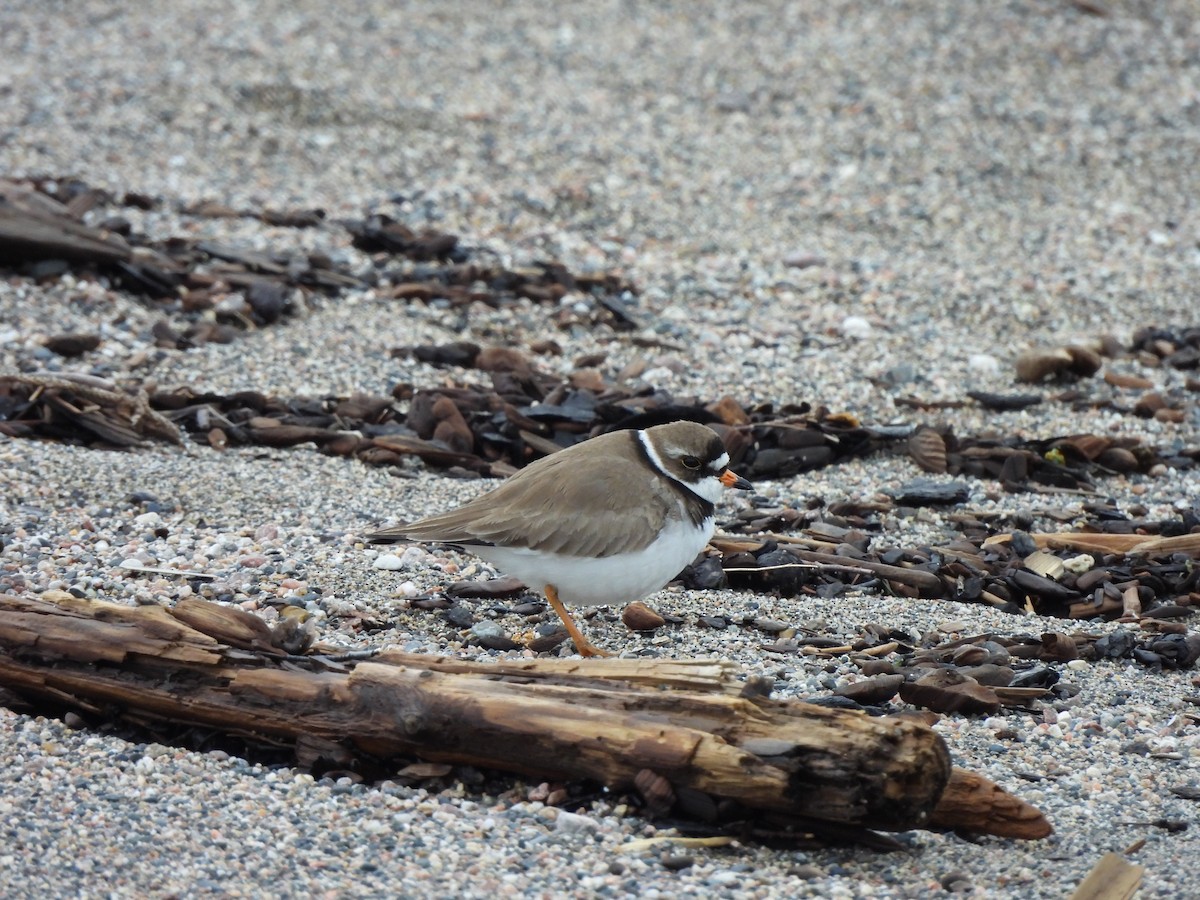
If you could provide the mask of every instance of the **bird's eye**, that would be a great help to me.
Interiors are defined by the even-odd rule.
[[[684,456],[681,461],[686,468],[692,470],[698,470],[701,466],[701,460],[694,456]]]

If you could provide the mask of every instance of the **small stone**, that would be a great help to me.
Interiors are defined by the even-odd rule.
[[[478,639],[478,643],[487,649],[499,651],[506,651],[518,649],[522,646],[507,635],[502,634],[498,635],[487,635]]]
[[[555,648],[566,641],[569,636],[567,632],[560,627],[551,632],[537,636],[533,640],[528,643],[528,649],[536,653],[547,652]]]
[[[1104,374],[1104,381],[1115,387],[1126,389],[1132,389],[1147,390],[1153,387],[1153,382],[1149,379],[1139,376],[1109,371]]]
[[[852,315],[844,318],[841,323],[840,330],[844,337],[861,340],[869,338],[872,334],[873,328],[869,320],[861,316]]]
[[[1156,421],[1175,424],[1181,424],[1186,420],[1187,414],[1185,410],[1173,408],[1163,408],[1155,411],[1153,417]]]
[[[479,346],[471,342],[461,341],[439,346],[425,345],[411,348],[411,353],[416,359],[434,365],[449,366],[472,367],[481,350]]]
[[[433,403],[431,410],[435,423],[432,435],[434,440],[440,441],[453,451],[459,453],[471,453],[474,445],[474,435],[458,407],[449,397],[439,396]]]
[[[1167,404],[1166,400],[1162,394],[1158,392],[1152,391],[1144,394],[1136,401],[1133,410],[1136,415],[1147,418],[1151,417],[1161,410],[1166,408]]]
[[[940,482],[932,479],[918,478],[901,485],[893,500],[899,505],[916,507],[953,504],[965,502],[970,492],[966,484],[955,482]]]
[[[969,626],[966,622],[959,620],[951,620],[938,623],[937,630],[945,634],[950,634],[961,633],[968,630]]]
[[[733,90],[728,90],[719,94],[715,100],[715,106],[720,112],[731,113],[738,112],[745,113],[751,111],[752,100],[749,94],[743,91]]]
[[[899,674],[881,675],[836,688],[834,694],[848,698],[865,705],[873,705],[886,702],[894,697],[905,680],[905,676]]]
[[[1016,530],[1011,533],[1011,545],[1014,552],[1023,558],[1037,552],[1038,548],[1031,535],[1024,531]]]
[[[862,660],[857,662],[858,667],[864,676],[888,675],[895,674],[895,665],[890,660],[884,659],[871,658]]]
[[[459,628],[472,628],[475,624],[474,614],[470,607],[460,603],[454,603],[444,613],[444,618],[451,624]],[[502,630],[490,633],[486,627],[481,633],[472,635],[476,637],[480,634],[495,633],[503,633]],[[488,625],[495,629],[500,629],[497,624],[489,621]]]
[[[968,362],[968,367],[975,372],[986,375],[992,375],[997,374],[1000,370],[1000,362],[996,357],[985,353],[977,353],[969,355]]]
[[[526,601],[517,604],[510,609],[511,613],[521,616],[532,616],[539,615],[546,610],[546,604],[538,601]]]
[[[825,873],[816,866],[804,864],[793,866],[787,870],[787,874],[791,877],[803,880],[811,880],[820,877]]]
[[[732,426],[746,425],[750,424],[750,419],[743,406],[729,395],[724,395],[718,400],[708,405],[706,409],[718,417],[724,424]]]
[[[50,337],[45,340],[44,346],[53,353],[70,358],[77,357],[96,349],[102,340],[98,334],[67,333]]]
[[[918,375],[917,367],[912,362],[904,361],[886,370],[882,376],[883,383],[893,387],[907,384],[915,381]]]
[[[636,601],[627,605],[622,614],[622,620],[629,629],[635,631],[652,631],[664,625],[666,620],[658,613],[640,601]]]
[[[661,354],[653,359],[653,364],[657,367],[664,368],[669,372],[673,374],[681,374],[691,371],[692,366],[689,361],[679,356],[672,354]]]
[[[661,858],[662,865],[669,870],[674,871],[680,871],[692,867],[695,863],[695,858],[691,856],[670,854],[664,854]]]
[[[595,369],[589,368],[574,371],[568,376],[568,380],[572,387],[578,390],[590,391],[595,394],[603,393],[606,388],[606,383],[601,372]]]
[[[681,575],[682,582],[689,590],[715,590],[728,588],[728,577],[725,573],[721,556],[711,556],[703,559],[700,563],[687,567]]]
[[[639,377],[647,370],[648,364],[644,357],[638,357],[620,369],[616,377],[617,383],[623,383]]]
[[[1035,350],[1023,354],[1016,360],[1015,367],[1018,380],[1029,383],[1036,383],[1058,376],[1072,366],[1072,358],[1065,348]]]
[[[772,634],[778,634],[788,629],[788,624],[783,622],[766,617],[758,617],[753,620],[753,624],[756,629]]]
[[[395,554],[390,553],[386,553],[378,556],[372,563],[372,567],[378,569],[392,571],[396,571],[400,570],[404,567],[404,563],[401,557]]]
[[[953,893],[965,893],[972,890],[973,886],[968,877],[965,873],[956,870],[942,876],[939,880],[943,888],[947,891]]]
[[[1071,372],[1082,377],[1090,377],[1096,374],[1104,364],[1099,352],[1092,348],[1079,345],[1068,345],[1065,349],[1071,360],[1070,367]]]
[[[1096,562],[1095,558],[1090,554],[1080,554],[1061,561],[1064,569],[1073,574],[1080,575],[1089,571],[1095,566]]]
[[[802,269],[826,265],[826,258],[816,253],[801,251],[795,251],[786,255],[782,261],[785,266],[798,269]]]
[[[583,833],[587,832],[594,833],[600,831],[600,823],[594,818],[584,815],[564,811],[560,811],[555,821],[555,831],[562,833]]]
[[[592,353],[584,354],[576,358],[573,364],[576,369],[593,369],[602,365],[607,359],[608,354],[604,351]]]
[[[503,628],[497,623],[491,620],[485,619],[470,626],[470,636],[478,641],[487,638],[506,637]]]

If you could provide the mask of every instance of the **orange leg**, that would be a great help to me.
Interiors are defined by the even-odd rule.
[[[586,639],[568,612],[565,606],[559,598],[556,589],[553,585],[545,585],[544,592],[548,602],[561,619],[577,650],[584,657],[607,657],[613,655],[596,647]]]

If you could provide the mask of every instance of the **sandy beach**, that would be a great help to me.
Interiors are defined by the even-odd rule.
[[[1196,328],[1200,269],[1200,22],[1192,2],[810,3],[439,3],[193,2],[152,10],[99,0],[16,2],[0,18],[0,177],[66,179],[156,199],[151,209],[121,208],[136,233],[210,239],[251,249],[323,254],[359,273],[374,265],[339,222],[381,211],[413,227],[453,231],[471,251],[514,267],[554,259],[579,272],[616,271],[636,285],[637,332],[558,324],[529,299],[497,308],[398,301],[370,288],[306,300],[296,314],[227,343],[163,350],[151,330],[170,311],[101,278],[0,271],[0,372],[68,371],[145,384],[316,397],[475,381],[480,374],[436,367],[393,349],[458,340],[520,348],[551,338],[563,353],[535,357],[543,372],[568,376],[581,356],[602,354],[605,377],[644,360],[641,378],[680,397],[823,405],[873,424],[948,424],[959,434],[1117,434],[1175,450],[1200,445],[1195,374],[1128,354],[1104,360],[1105,372],[1144,377],[1182,413],[1173,421],[1127,413],[1136,395],[1099,377],[1081,383],[1085,398],[1000,413],[977,404],[917,409],[896,400],[963,401],[966,390],[1015,392],[1015,359],[1030,347],[1110,340],[1126,348],[1140,328]],[[517,778],[420,783],[318,780],[292,769],[0,708],[0,893],[16,897],[611,897],[1066,898],[1109,850],[1145,868],[1141,897],[1200,896],[1196,801],[1172,789],[1200,787],[1197,670],[1160,671],[1120,658],[1060,669],[1077,693],[1044,709],[944,717],[936,726],[956,760],[1042,809],[1056,833],[1035,843],[909,831],[895,854],[856,848],[775,850],[752,843],[687,851],[689,866],[664,866],[661,852],[622,853],[622,843],[664,832],[614,794],[559,808]],[[152,446],[123,452],[0,436],[0,592],[22,595],[72,589],[116,602],[172,604],[193,591],[185,581],[135,572],[122,563],[197,567],[214,576],[213,597],[274,616],[273,598],[300,597],[322,638],[346,647],[381,646],[483,659],[496,654],[404,599],[492,571],[466,554],[416,551],[394,572],[362,538],[376,526],[449,508],[489,486],[414,462],[400,473],[304,448]],[[652,635],[628,632],[614,608],[589,620],[592,637],[625,653],[721,657],[775,678],[780,697],[818,696],[859,677],[850,661],[765,655],[753,630],[697,628],[698,615],[761,616],[850,640],[872,622],[921,634],[1111,633],[1117,625],[1008,614],[986,606],[852,592],[829,598],[670,588],[647,601],[682,621]],[[922,474],[904,454],[883,453],[754,487],[778,504],[866,502]],[[1169,467],[1100,479],[1097,496],[1151,521],[1200,509],[1200,470]],[[1086,519],[1080,495],[1006,492],[997,481],[965,477],[966,509],[1047,532]],[[885,516],[880,541],[890,547],[934,544],[956,533],[947,508]],[[306,230],[186,212],[205,199],[237,209],[323,209],[326,223]],[[46,350],[45,338],[70,331],[100,334],[99,348],[72,360]],[[521,618],[480,608],[474,614],[515,632]],[[346,626],[354,614],[383,624],[369,633]]]

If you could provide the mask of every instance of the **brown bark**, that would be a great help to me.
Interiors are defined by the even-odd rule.
[[[43,259],[59,259],[108,263],[129,261],[133,255],[133,249],[118,235],[85,225],[72,216],[67,208],[29,188],[0,179],[0,259],[20,263]]]
[[[283,639],[253,614],[197,600],[184,600],[174,607],[130,607],[54,593],[37,600],[0,595],[0,686],[19,696],[144,721],[162,719],[298,747],[331,744],[384,760],[399,756],[512,771],[543,779],[592,779],[625,791],[648,769],[674,787],[734,801],[750,812],[900,831],[925,825],[1030,837],[1049,832],[1039,813],[981,778],[963,793],[964,773],[951,769],[948,751],[939,736],[923,724],[768,698],[769,687],[759,679],[738,680],[739,668],[723,661],[505,660],[487,663],[385,651],[366,659],[287,655],[280,647]],[[952,806],[938,805],[949,781]],[[987,801],[972,807],[983,782]]]
[[[1039,811],[982,776],[956,767],[953,771],[949,782],[927,824],[929,828],[977,833],[985,831],[980,825],[986,822],[990,827],[985,832],[1000,836],[1024,839],[1040,839],[1052,833],[1052,828]]]

